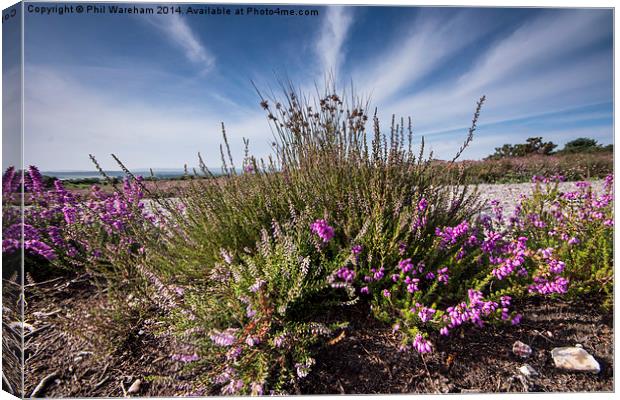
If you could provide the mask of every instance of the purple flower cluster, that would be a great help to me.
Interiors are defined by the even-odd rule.
[[[319,236],[325,243],[330,241],[333,237],[335,233],[334,234],[334,229],[330,226],[328,224],[324,219],[319,219],[321,220],[317,220],[311,224],[311,231]]]
[[[236,334],[237,330],[233,328],[229,328],[222,332],[218,331],[212,332],[209,336],[212,341],[217,345],[222,347],[226,347],[230,346],[235,342],[236,338],[235,334]]]
[[[560,276],[556,276],[553,278],[548,278],[543,276],[533,277],[534,283],[527,288],[530,293],[537,293],[545,295],[556,293],[562,294],[567,292],[569,283],[567,279]]]
[[[414,337],[413,344],[412,344],[415,350],[422,354],[432,352],[432,347],[431,342],[425,339],[422,335],[419,334]]]
[[[527,237],[519,237],[516,242],[511,242],[508,247],[509,256],[500,261],[500,265],[491,272],[497,279],[501,280],[512,274],[518,267],[517,273],[521,275],[527,275],[527,270],[523,266],[526,257],[527,247]]]
[[[355,279],[356,273],[355,271],[346,267],[341,267],[337,272],[336,276],[340,279],[345,282],[350,283]]]
[[[464,221],[454,227],[445,227],[444,229],[436,228],[436,236],[440,237],[442,246],[445,247],[449,245],[455,245],[460,238],[469,234],[470,230],[470,226],[468,221]]]

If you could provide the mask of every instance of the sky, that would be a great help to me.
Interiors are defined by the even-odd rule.
[[[223,121],[238,165],[243,157],[243,138],[250,139],[250,152],[260,158],[269,155],[273,137],[252,82],[265,93],[279,90],[278,80],[289,80],[310,94],[332,74],[339,88],[370,99],[371,111],[376,107],[383,127],[387,127],[392,115],[412,118],[415,138],[423,137],[436,158],[451,159],[465,138],[478,98],[487,95],[474,141],[461,158],[481,159],[505,143],[520,143],[530,136],[540,136],[561,145],[578,137],[591,137],[603,144],[613,143],[613,15],[610,9],[440,8],[398,7],[291,7],[297,10],[318,10],[318,16],[245,16],[88,14],[42,15],[26,12],[24,62],[25,163],[38,165],[42,170],[93,170],[88,154],[95,154],[105,168],[117,169],[108,154],[115,153],[131,168],[179,168],[196,165],[199,150],[210,167],[220,166],[221,125]]]

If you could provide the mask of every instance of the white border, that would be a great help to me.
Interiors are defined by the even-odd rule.
[[[563,7],[586,8],[600,7],[605,8],[614,8],[615,2],[607,0],[571,1],[527,0],[515,1],[509,0],[500,2],[494,1],[465,1],[461,0],[439,1],[428,0],[419,2],[418,1],[389,0],[381,5],[379,0],[340,0],[334,1],[324,0],[302,1],[295,0],[283,1],[273,1],[187,1],[183,3],[242,4],[286,4],[309,5],[330,5],[339,4],[343,5],[422,6],[516,7]],[[519,394],[447,395],[453,398],[475,399],[480,397],[487,398],[518,399],[540,398],[563,399],[586,399],[590,400],[603,399],[609,399],[614,394],[606,393],[559,393],[555,394]],[[614,143],[615,147],[614,162],[614,170],[618,171],[618,153],[616,137],[616,122],[615,118],[616,106],[617,81],[615,77],[617,72],[616,53],[614,48]],[[401,399],[412,399],[422,396],[426,399],[445,399],[444,395],[394,395]],[[618,376],[618,370],[615,344],[618,336],[617,329],[614,333],[614,391],[617,386],[615,380]],[[177,1],[161,1],[136,0],[132,1],[121,1],[125,3],[177,3]],[[614,259],[618,261],[620,238],[615,234],[614,241]],[[351,395],[346,398],[382,399],[386,395],[371,395],[355,396]],[[0,8],[4,9],[16,3],[15,1],[5,0],[0,0]],[[618,321],[620,314],[618,309],[617,298],[615,296],[614,313],[614,321]],[[15,398],[1,391],[0,400]],[[334,398],[337,396],[303,396],[303,398]],[[618,42],[615,28],[615,8],[614,10],[614,44]],[[70,0],[57,3],[85,3],[85,1]],[[616,180],[615,185],[616,193],[620,193],[618,189],[620,186]],[[2,85],[0,79],[0,100],[2,92]],[[616,202],[615,212],[617,216],[618,207]],[[2,55],[0,51],[0,64]],[[615,271],[617,277],[617,267]]]

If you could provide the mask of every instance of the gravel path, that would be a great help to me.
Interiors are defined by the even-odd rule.
[[[504,215],[508,215],[512,213],[517,204],[521,193],[529,197],[532,193],[534,185],[530,183],[517,183],[515,184],[481,184],[478,186],[482,200],[489,202],[493,200],[499,200],[504,210]],[[577,182],[562,182],[559,187],[560,191],[567,192],[577,190],[575,183]],[[597,180],[595,181],[591,181],[592,188],[595,193],[599,193],[603,191],[603,180]]]

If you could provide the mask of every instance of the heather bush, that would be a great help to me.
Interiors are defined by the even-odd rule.
[[[613,173],[613,154],[604,152],[593,153],[583,153],[548,155],[532,155],[524,157],[513,157],[497,159],[489,159],[477,161],[463,161],[455,164],[455,168],[460,168],[463,172],[465,181],[473,184],[482,183],[518,183],[529,182],[534,175],[549,177],[561,175],[570,181],[574,181],[594,179],[602,179],[609,174]],[[444,162],[435,162],[434,167],[443,169],[447,167]]]
[[[94,273],[105,271],[104,276],[109,276],[116,266],[124,263],[110,264],[110,258],[104,256],[105,251],[128,255],[139,252],[140,246],[134,239],[139,236],[133,228],[148,229],[149,218],[143,210],[142,193],[139,182],[125,179],[123,186],[111,194],[104,194],[95,184],[87,196],[77,195],[66,190],[61,181],[55,180],[51,188],[47,188],[41,175],[35,166],[31,166],[23,174],[23,200],[26,205],[21,213],[22,173],[11,167],[3,174],[3,257],[7,260],[20,260],[22,242],[24,251],[24,269],[30,276],[39,277],[69,271],[78,271]]]
[[[319,323],[321,308],[357,299],[352,277],[339,282],[347,265],[358,264],[360,274],[365,265],[386,264],[404,245],[414,254],[422,254],[432,242],[435,228],[454,225],[475,215],[481,209],[474,189],[460,185],[460,174],[447,174],[430,168],[432,154],[424,154],[424,143],[414,154],[411,128],[393,122],[388,136],[381,133],[378,119],[374,116],[372,140],[367,144],[366,124],[369,118],[361,102],[347,106],[340,95],[329,92],[314,104],[301,101],[303,97],[290,89],[282,101],[264,98],[260,105],[266,110],[275,135],[273,158],[258,161],[247,152],[240,171],[234,166],[225,134],[222,155],[224,176],[214,177],[200,158],[202,172],[211,179],[189,181],[174,200],[153,196],[155,212],[165,217],[157,237],[144,237],[145,248],[142,266],[156,277],[163,288],[154,293],[177,310],[171,321],[181,340],[186,340],[193,350],[176,358],[209,365],[208,384],[224,393],[251,393],[259,390],[280,392],[294,390],[297,380],[307,374],[313,362],[311,345],[330,335],[332,328]],[[483,99],[479,102],[466,145],[471,140]],[[190,339],[183,336],[194,330],[201,331]],[[438,186],[439,176],[452,184]]]
[[[377,116],[370,117],[363,102],[328,91],[313,104],[288,87],[283,99],[262,98],[261,104],[274,133],[273,156],[263,161],[250,155],[248,141],[240,169],[233,162],[225,130],[221,150],[223,176],[213,175],[199,155],[201,179],[189,179],[175,189],[158,190],[157,181],[147,186],[118,162],[128,176],[121,187],[107,178],[113,193],[104,193],[95,186],[88,194],[78,196],[67,192],[57,180],[54,190],[41,189],[36,169],[31,168],[24,183],[33,206],[25,211],[25,222],[34,228],[27,238],[38,243],[26,249],[53,264],[86,270],[107,280],[110,295],[121,303],[131,293],[138,315],[152,305],[148,318],[158,318],[164,335],[176,336],[178,347],[170,357],[200,372],[195,394],[274,394],[298,392],[298,382],[313,368],[315,351],[347,324],[344,314],[325,323],[328,311],[360,302],[369,303],[374,317],[391,324],[402,340],[402,350],[433,351],[434,343],[469,325],[518,324],[522,316],[513,306],[516,296],[578,294],[601,290],[611,295],[613,287],[612,251],[613,200],[609,176],[604,194],[596,196],[581,182],[576,192],[560,193],[557,184],[536,177],[533,197],[523,199],[513,215],[506,217],[495,201],[489,214],[478,199],[476,187],[466,185],[467,173],[456,161],[472,139],[484,97],[478,103],[468,136],[452,161],[438,168],[422,144],[414,152],[411,123],[393,120],[388,134],[383,134]],[[10,206],[5,217],[3,255],[19,248],[18,216]],[[10,170],[2,180],[10,203],[18,191]]]
[[[605,179],[603,193],[594,193],[589,182],[575,182],[573,191],[561,192],[558,188],[558,184],[565,177],[557,177],[553,179],[538,177],[533,178],[535,188],[532,196],[523,199],[509,222],[514,231],[526,236],[540,249],[540,256],[549,266],[549,271],[563,270],[563,276],[570,282],[574,283],[570,288],[571,294],[581,294],[604,293],[607,307],[613,304],[613,175],[608,175]],[[530,287],[530,291],[544,291],[548,287],[549,277],[544,270],[541,275],[535,278],[536,284]]]

